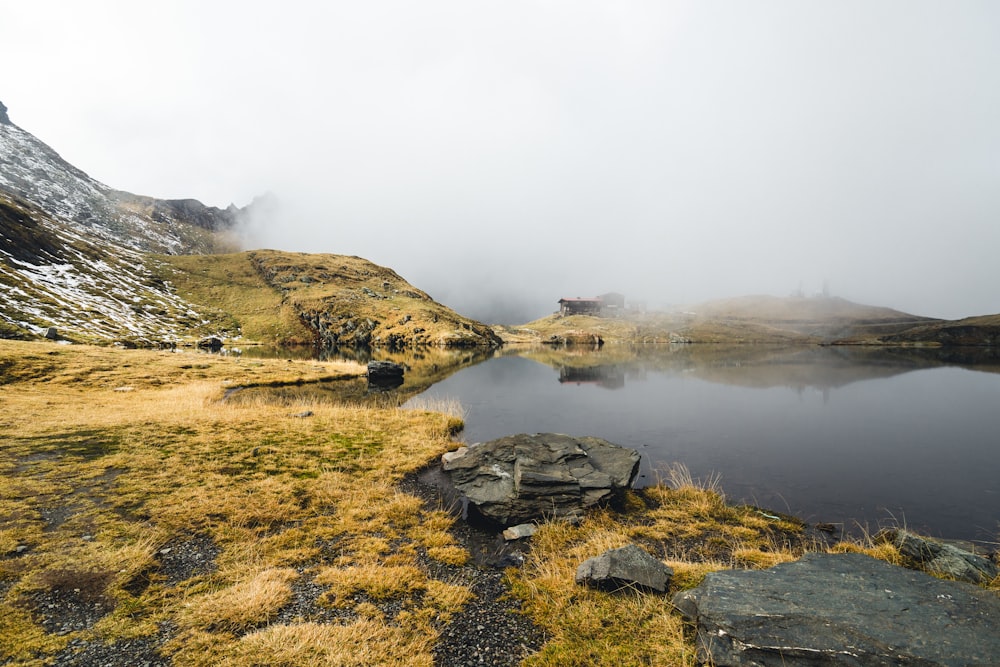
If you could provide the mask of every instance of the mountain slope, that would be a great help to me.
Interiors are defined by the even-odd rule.
[[[0,191],[0,337],[29,338],[45,334],[49,327],[55,327],[60,337],[83,342],[127,341],[147,345],[176,339],[180,333],[196,327],[203,319],[158,276],[158,264],[141,253],[101,237],[95,238],[23,201]]]
[[[260,250],[233,254],[206,256],[163,256],[157,259],[170,268],[164,273],[181,296],[198,305],[199,312],[214,320],[218,329],[231,336],[240,335],[255,341],[285,343],[311,343],[323,348],[368,346],[395,349],[430,345],[442,347],[497,347],[501,342],[488,326],[461,316],[413,286],[391,270],[357,257],[328,254],[311,254]]]
[[[131,249],[171,254],[235,249],[235,244],[225,234],[236,226],[242,209],[231,206],[225,210],[206,206],[195,200],[162,200],[115,190],[97,181],[64,160],[49,146],[10,121],[4,106],[0,105],[0,190],[34,205],[48,214],[102,239]]]

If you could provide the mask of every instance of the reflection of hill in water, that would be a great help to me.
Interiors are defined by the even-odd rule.
[[[602,379],[621,381],[617,386],[623,386],[625,379],[640,381],[646,372],[679,373],[717,383],[759,388],[780,387],[830,389],[865,380],[885,378],[915,370],[952,366],[988,372],[1000,372],[1000,352],[984,348],[913,348],[734,345],[677,345],[635,347],[617,346],[596,350],[566,352],[552,349],[524,350],[521,355],[560,370],[560,383],[568,377],[582,378],[600,384]]]

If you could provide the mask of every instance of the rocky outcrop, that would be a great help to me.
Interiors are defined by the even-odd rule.
[[[636,545],[628,545],[621,548],[609,550],[599,556],[584,561],[577,569],[575,579],[577,584],[608,591],[616,591],[624,589],[636,589],[661,593],[666,593],[673,570]]]
[[[8,109],[1,101],[0,104],[0,124],[12,124],[7,113]]]
[[[988,558],[952,544],[922,537],[902,529],[891,529],[880,532],[877,538],[881,541],[892,543],[897,547],[909,566],[955,579],[972,583],[987,583],[1000,575],[1000,570],[994,562]]]
[[[64,160],[57,152],[34,136],[11,122],[4,107],[0,114],[0,190],[32,204],[48,214],[101,241],[112,242],[134,250],[167,254],[178,254],[232,250],[232,244],[227,234],[216,233],[232,229],[236,223],[238,210],[234,207],[224,210],[206,206],[194,200],[166,201],[116,190],[97,181]]]
[[[812,554],[794,562],[759,571],[723,571],[710,573],[699,587],[676,595],[672,602],[697,629],[698,660],[721,667],[744,666],[764,667],[860,665],[942,667],[1000,664],[1000,596],[966,583],[945,581],[859,554]]]
[[[579,518],[587,508],[608,500],[616,493],[630,486],[638,471],[640,457],[637,452],[595,437],[574,437],[562,434],[544,433],[514,435],[461,448],[442,457],[442,467],[469,512],[504,526],[546,518]]]
[[[497,348],[503,343],[489,326],[461,316],[411,285],[392,270],[357,257],[323,254],[284,253],[273,251],[254,251],[249,254],[251,266],[271,286],[281,292],[286,302],[294,308],[301,322],[314,333],[316,347],[322,350],[352,348],[375,348],[398,350],[427,346],[477,348]]]

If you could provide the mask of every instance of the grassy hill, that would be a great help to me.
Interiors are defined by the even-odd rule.
[[[814,344],[864,338],[875,340],[880,336],[889,336],[920,326],[936,325],[942,321],[880,307],[864,305],[833,297],[801,298],[797,297],[747,296],[708,302],[669,312],[635,314],[629,318],[611,319],[587,316],[549,316],[521,326],[502,328],[501,333],[507,342],[549,342],[560,339],[573,331],[597,334],[607,343],[664,343],[675,342],[720,343]]]
[[[260,250],[241,253],[204,256],[161,256],[157,258],[167,268],[165,274],[181,296],[197,306],[220,332],[252,341],[283,344],[316,343],[323,347],[348,346],[370,346],[399,350],[416,346],[463,347],[497,346],[500,341],[488,326],[461,316],[402,279],[396,272],[358,257],[327,254],[311,254]]]

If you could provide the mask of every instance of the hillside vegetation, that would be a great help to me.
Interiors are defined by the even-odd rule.
[[[461,316],[412,286],[392,270],[352,256],[260,250],[234,254],[205,256],[162,256],[157,259],[172,268],[168,275],[179,295],[209,313],[215,326],[227,336],[239,335],[250,341],[289,344],[309,342],[326,348],[367,346],[400,349],[423,345],[443,347],[497,347],[500,341],[488,326]]]

